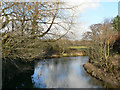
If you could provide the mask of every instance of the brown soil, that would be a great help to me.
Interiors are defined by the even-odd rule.
[[[112,88],[115,87],[113,88],[118,88],[119,87],[120,89],[120,80],[116,79],[116,76],[110,73],[108,73],[99,68],[98,68],[92,64],[91,63],[87,63],[83,65],[83,66],[87,72],[88,73],[92,76],[95,77],[95,78],[101,80],[99,81],[103,81],[109,85],[108,87]]]

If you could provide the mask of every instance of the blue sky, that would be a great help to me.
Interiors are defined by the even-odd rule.
[[[85,22],[87,26],[91,25],[92,24],[100,23],[106,18],[111,18],[115,17],[118,13],[118,2],[99,2],[99,6],[95,8],[90,8],[86,10],[83,14],[80,14],[79,21]]]

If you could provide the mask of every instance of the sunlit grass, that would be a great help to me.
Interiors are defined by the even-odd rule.
[[[81,50],[85,50],[89,48],[85,46],[71,46],[68,48],[72,49]]]
[[[68,56],[68,54],[67,53],[63,53],[62,56]]]

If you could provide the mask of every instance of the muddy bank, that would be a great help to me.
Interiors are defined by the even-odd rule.
[[[114,75],[110,73],[108,73],[99,68],[98,68],[92,64],[91,63],[87,63],[83,65],[84,68],[87,72],[88,73],[92,76],[95,77],[95,78],[100,80],[101,81],[105,82],[109,88],[118,88],[119,87],[120,89],[120,79],[117,79],[119,78]]]

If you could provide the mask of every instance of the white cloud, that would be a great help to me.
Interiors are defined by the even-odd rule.
[[[66,6],[72,7],[77,6],[74,11],[75,12],[70,11],[71,14],[75,13],[76,15],[80,17],[80,15],[84,13],[87,9],[97,9],[95,8],[99,7],[100,0],[95,0],[97,1],[93,0],[65,0],[65,1],[67,5]],[[76,26],[77,27],[71,30],[71,32],[72,30],[75,35],[76,36],[73,36],[73,39],[78,40],[82,39],[82,34],[87,31],[90,31],[89,27],[86,25],[87,24],[82,21],[75,20],[78,21]]]
[[[75,30],[71,30],[74,31],[75,36],[73,38],[74,40],[78,40],[82,39],[82,35],[86,32],[91,30],[90,29],[86,24],[87,23],[82,23],[78,24],[78,25]]]
[[[75,10],[77,14],[82,13],[87,9],[90,8],[95,8],[99,6],[99,4],[100,0],[95,0],[97,1],[93,0],[67,0],[63,1],[68,5],[65,6],[72,7],[77,7],[73,10]]]

